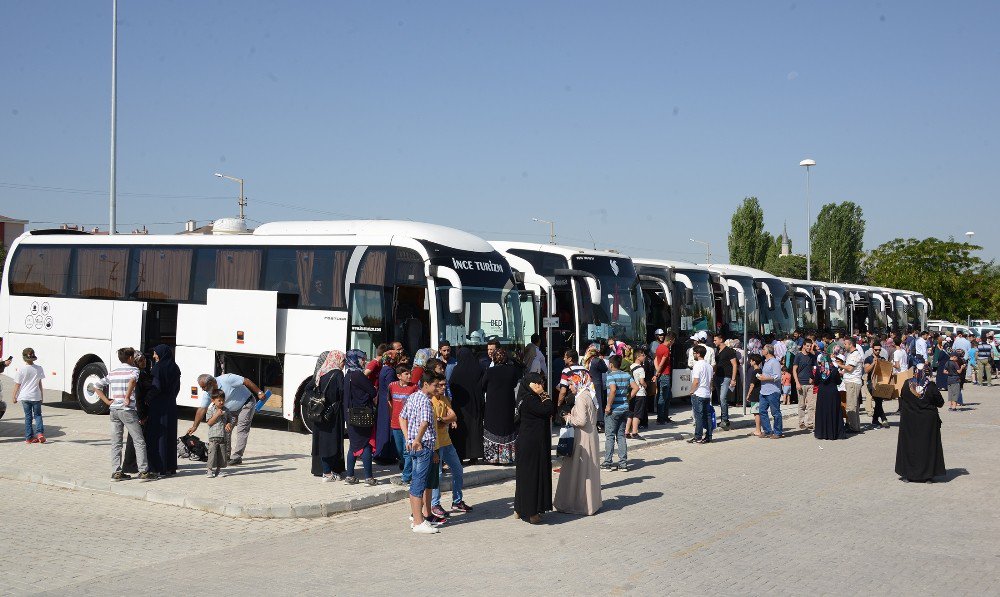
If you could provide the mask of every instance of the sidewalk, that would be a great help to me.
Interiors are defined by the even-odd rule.
[[[0,477],[72,489],[84,489],[111,493],[136,499],[210,512],[231,517],[270,518],[302,518],[321,517],[407,499],[408,488],[389,484],[388,477],[400,474],[397,466],[375,466],[375,475],[380,481],[379,486],[349,485],[342,482],[324,483],[311,475],[311,436],[273,428],[282,425],[254,424],[242,465],[228,469],[230,477],[213,479],[205,477],[205,463],[181,460],[177,476],[149,482],[134,480],[111,482],[109,425],[107,416],[94,416],[57,402],[59,394],[47,392],[43,414],[48,442],[43,445],[26,445],[23,439],[23,417],[20,407],[10,402],[11,388],[5,381],[4,394],[8,403],[8,412],[0,422]],[[676,425],[660,427],[655,424],[642,434],[646,441],[629,440],[630,453],[692,437],[691,411],[687,405],[673,404],[672,411]],[[466,487],[500,482],[514,477],[514,467],[466,466],[464,478]],[[733,431],[717,431],[716,437],[746,437],[746,428],[753,428],[752,415],[742,416],[742,406],[730,408]],[[783,407],[783,416],[797,429],[797,405]],[[181,409],[179,428],[182,432],[190,423],[193,409]],[[447,475],[441,479],[445,503],[450,503],[450,479]]]

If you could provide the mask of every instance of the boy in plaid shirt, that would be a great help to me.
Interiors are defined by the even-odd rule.
[[[421,381],[421,389],[409,396],[400,415],[400,427],[406,439],[405,449],[410,453],[412,465],[412,473],[410,489],[410,502],[412,517],[411,527],[413,532],[423,534],[432,534],[440,531],[424,518],[424,508],[429,514],[431,510],[431,490],[428,486],[428,478],[433,466],[433,461],[435,457],[436,425],[430,397],[440,376],[432,371],[425,371]]]

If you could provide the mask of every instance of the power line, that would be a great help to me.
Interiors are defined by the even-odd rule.
[[[33,185],[29,185],[14,183],[0,182],[0,188],[5,188],[15,190],[25,190],[32,191],[100,195],[105,195],[106,191],[87,189],[82,189]],[[231,199],[231,196],[208,196],[178,195],[147,193],[128,193],[120,192],[116,195],[146,198],[181,199]]]

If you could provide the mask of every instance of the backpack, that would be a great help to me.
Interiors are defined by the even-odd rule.
[[[184,458],[194,461],[207,462],[208,458],[206,444],[196,436],[192,435],[185,435],[178,438],[177,449],[177,455],[179,459]]]

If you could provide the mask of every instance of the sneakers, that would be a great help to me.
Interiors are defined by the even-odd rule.
[[[629,467],[627,463],[619,463],[616,468],[617,471],[623,472],[627,472],[629,469]]]
[[[378,484],[378,480],[374,478],[368,478],[363,482],[368,486],[377,486]]]
[[[228,472],[224,471],[220,471],[217,476],[220,477],[226,477],[230,476]]]
[[[449,515],[440,505],[436,505],[432,507],[431,512],[432,516],[439,518],[445,519],[449,517]]]
[[[38,433],[35,439],[36,439],[37,443],[46,443],[46,439],[42,433]]]
[[[350,485],[354,485],[359,483],[359,479],[355,477],[351,476],[344,479],[345,483]]]
[[[206,473],[206,477],[209,478],[215,478],[217,475],[218,474],[213,471],[209,471]]]
[[[321,479],[321,482],[326,483],[341,480],[340,476],[336,473],[332,473],[328,474],[324,474]]]
[[[602,463],[600,467],[603,470],[611,471],[619,469],[618,468],[618,466],[611,463]]]
[[[433,526],[428,520],[424,520],[421,524],[412,526],[412,532],[419,534],[434,534],[439,533],[439,529]]]
[[[145,481],[158,479],[158,475],[155,473],[146,471],[146,472],[138,474],[138,478]]]
[[[461,512],[466,513],[470,512],[474,509],[463,501],[452,503],[452,509],[451,507],[452,512]]]
[[[427,522],[436,527],[444,524],[449,521],[447,518],[441,517],[432,514],[425,518],[425,522]]]
[[[395,476],[390,479],[390,483],[394,485],[401,486],[407,486],[411,483],[403,480],[402,477],[395,477]]]
[[[232,466],[241,465],[242,463],[242,458],[234,458],[230,460],[229,459],[228,465]]]
[[[37,439],[38,438],[31,437],[33,438],[27,439],[26,438],[25,443],[28,444],[32,444],[39,443]]]
[[[129,480],[132,478],[130,475],[126,474],[121,471],[116,471],[111,477],[113,481]]]

